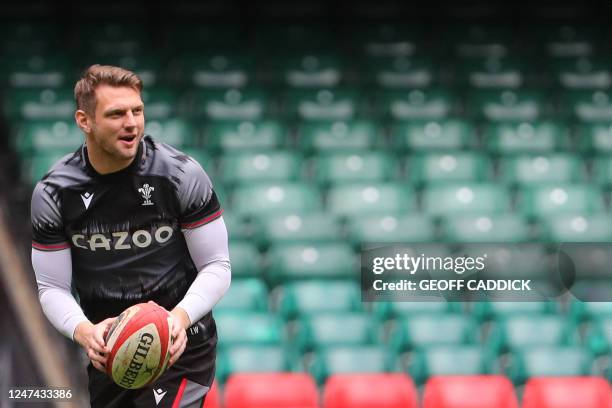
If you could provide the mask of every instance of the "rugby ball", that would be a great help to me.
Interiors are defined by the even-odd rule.
[[[141,303],[130,307],[119,315],[109,330],[105,340],[110,352],[107,360],[106,371],[116,384],[127,389],[137,389],[152,383],[165,371],[169,358],[169,348],[172,343],[171,332],[171,317],[168,311],[153,303]]]

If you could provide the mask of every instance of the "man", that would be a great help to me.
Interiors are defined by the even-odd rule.
[[[144,106],[141,99],[142,81],[133,73],[118,67],[94,65],[87,69],[75,86],[76,122],[85,135],[85,142],[79,150],[62,158],[36,186],[33,194],[31,213],[33,233],[32,260],[38,284],[40,301],[45,315],[58,330],[82,346],[91,362],[88,368],[91,407],[201,407],[214,376],[216,341],[216,327],[211,312],[212,308],[228,289],[231,277],[226,230],[219,202],[207,175],[199,164],[181,152],[144,134]],[[108,350],[103,339],[116,316],[131,305],[152,300],[170,311],[173,325],[170,367],[153,385],[137,390],[126,390],[114,384],[104,371]]]

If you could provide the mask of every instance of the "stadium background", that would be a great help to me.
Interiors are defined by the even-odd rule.
[[[29,260],[29,200],[32,187],[54,160],[79,146],[83,137],[73,123],[72,87],[80,71],[92,63],[116,64],[135,70],[145,81],[147,131],[195,156],[211,175],[221,198],[230,234],[233,286],[216,311],[221,337],[217,376],[222,390],[232,373],[247,371],[296,371],[310,374],[323,394],[326,377],[337,372],[401,372],[411,375],[421,396],[428,377],[438,374],[500,373],[510,379],[519,398],[528,378],[546,375],[591,375],[612,378],[609,361],[612,338],[612,309],[609,303],[554,302],[468,305],[440,303],[361,304],[357,277],[359,248],[362,242],[440,242],[485,242],[611,241],[612,233],[609,211],[612,180],[612,66],[608,17],[612,11],[606,2],[520,2],[382,1],[248,1],[147,3],[106,1],[98,4],[53,4],[31,0],[5,5],[0,16],[0,136],[0,269],[1,273],[0,406],[12,407],[7,391],[11,386],[71,384],[81,399],[84,395],[83,360],[76,347],[56,333],[41,315]],[[611,291],[607,268],[585,290]]]

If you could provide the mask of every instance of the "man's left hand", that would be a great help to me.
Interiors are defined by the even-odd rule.
[[[187,328],[191,326],[190,320],[186,312],[181,307],[175,307],[170,313],[172,317],[172,333],[173,343],[170,348],[170,359],[168,365],[168,367],[172,366],[179,358],[185,350],[187,342],[187,337],[186,332]]]

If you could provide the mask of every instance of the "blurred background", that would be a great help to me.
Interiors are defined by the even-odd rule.
[[[612,304],[572,300],[511,303],[459,303],[431,302],[361,303],[358,254],[363,243],[437,243],[441,255],[462,243],[536,243],[520,257],[521,265],[535,264],[551,242],[611,242],[610,202],[612,187],[612,34],[608,21],[612,8],[608,2],[546,1],[507,4],[501,1],[193,1],[177,0],[167,3],[105,1],[79,5],[26,0],[4,6],[0,15],[0,311],[0,406],[13,407],[6,391],[15,385],[69,385],[86,401],[85,362],[76,346],[55,331],[41,314],[29,260],[30,246],[29,202],[33,186],[60,157],[78,148],[84,138],[74,123],[73,85],[82,71],[93,63],[118,65],[135,71],[145,82],[146,132],[189,153],[206,168],[220,197],[230,235],[233,282],[230,291],[214,311],[220,333],[216,396],[222,398],[232,374],[246,372],[304,372],[323,396],[327,379],[338,373],[401,372],[411,377],[420,400],[428,378],[448,374],[499,374],[511,381],[511,391],[521,398],[527,381],[540,376],[597,376],[611,380]],[[612,255],[600,250],[592,255],[602,265],[580,289],[586,293],[612,293],[609,267]]]

